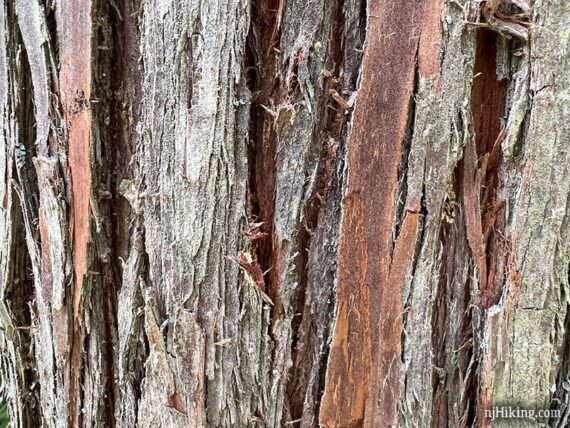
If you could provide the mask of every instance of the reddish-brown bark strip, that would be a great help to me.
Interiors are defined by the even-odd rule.
[[[500,121],[504,108],[506,92],[506,81],[499,81],[496,70],[496,46],[497,34],[490,30],[484,29],[477,30],[476,44],[477,44],[474,69],[475,77],[473,83],[471,102],[477,153],[480,156],[491,151],[494,144],[500,132]]]
[[[468,142],[464,150],[464,165],[462,187],[463,204],[465,210],[467,238],[471,249],[472,255],[479,277],[480,286],[482,290],[486,290],[486,263],[485,246],[482,233],[480,200],[479,195],[481,182],[480,173],[477,167],[477,157],[474,144],[472,142]]]
[[[444,4],[443,0],[432,0],[430,6],[424,8],[425,12],[423,16],[421,34],[418,52],[418,60],[419,74],[423,77],[427,78],[440,73],[440,57],[439,53],[441,44],[442,27],[441,22]]]
[[[394,212],[401,147],[408,118],[409,101],[413,88],[417,49],[420,36],[423,5],[413,1],[396,2],[389,0],[380,0],[369,3],[368,44],[364,55],[362,81],[354,115],[353,130],[348,142],[348,160],[349,182],[343,209],[344,213],[338,252],[339,256],[337,293],[338,305],[337,317],[330,354],[326,385],[321,407],[320,422],[326,426],[386,426],[397,425],[397,382],[389,382],[398,378],[397,369],[402,329],[395,321],[400,315],[393,312],[401,305],[403,283],[390,282],[392,223]],[[407,226],[403,231],[407,235],[413,227]],[[394,273],[393,280],[402,275]]]
[[[463,202],[465,209],[466,232],[473,259],[479,275],[479,292],[476,303],[484,308],[489,308],[494,304],[498,303],[505,285],[511,291],[518,289],[519,283],[518,275],[513,269],[507,279],[505,274],[508,255],[507,244],[503,235],[505,219],[504,202],[499,195],[500,180],[499,171],[502,160],[501,142],[503,135],[501,128],[501,117],[505,108],[506,88],[506,81],[500,81],[496,71],[496,41],[499,36],[490,30],[480,29],[477,33],[476,41],[475,74],[471,97],[474,138],[465,146],[463,181]],[[491,407],[495,376],[493,364],[499,351],[495,341],[491,341],[488,348],[488,353],[482,364],[479,389],[478,404],[479,414]],[[499,336],[499,323],[497,313],[488,314],[487,329],[491,337]],[[510,313],[514,297],[510,295],[505,304],[505,311]],[[478,421],[480,427],[488,427],[488,421],[481,416]]]
[[[332,340],[327,372],[326,389],[321,403],[320,416],[320,424],[327,426],[343,426],[363,421],[368,390],[371,340],[368,311],[369,288],[366,282],[366,274],[369,263],[365,246],[365,230],[362,199],[349,196],[344,200],[344,208],[347,213],[343,222],[343,230],[351,230],[351,239],[343,238],[343,251],[339,251],[339,269],[346,270],[346,274],[351,273],[350,281],[339,282],[337,288],[338,307],[335,328]]]
[[[80,2],[65,2],[61,4],[62,10],[61,49],[62,66],[61,73],[61,88],[67,126],[69,164],[72,181],[72,221],[73,251],[75,271],[74,276],[74,313],[77,318],[79,308],[82,282],[87,266],[87,246],[89,239],[89,205],[91,186],[90,150],[91,128],[90,94],[91,84],[91,0]]]
[[[77,2],[62,2],[57,5],[61,8],[59,25],[60,31],[61,72],[60,78],[61,95],[66,123],[69,165],[72,183],[71,222],[71,230],[74,267],[74,275],[72,295],[73,301],[73,321],[74,331],[70,346],[68,422],[69,426],[78,426],[80,417],[80,398],[79,381],[82,351],[81,318],[81,302],[83,279],[87,269],[89,233],[89,217],[91,185],[90,145],[92,124],[90,107],[91,87],[91,37],[92,31],[91,0]]]
[[[501,118],[505,103],[506,91],[506,82],[499,80],[496,71],[496,52],[495,43],[497,35],[489,30],[482,29],[477,32],[477,49],[475,61],[475,78],[472,90],[472,109],[474,129],[474,141],[470,141],[465,148],[462,190],[468,240],[479,276],[480,292],[480,303],[487,308],[498,300],[504,280],[503,275],[505,253],[504,242],[496,230],[502,229],[504,213],[503,204],[498,198],[497,191],[499,184],[498,172],[501,161]]]

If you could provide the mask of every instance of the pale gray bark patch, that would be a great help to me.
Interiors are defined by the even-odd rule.
[[[156,296],[158,324],[164,323],[165,346],[172,354],[177,346],[175,316],[181,310],[193,312],[204,336],[200,342],[205,363],[205,377],[198,389],[207,392],[205,402],[194,403],[194,391],[189,391],[175,369],[182,361],[161,362],[169,365],[185,408],[196,406],[195,412],[208,412],[208,422],[216,426],[245,425],[257,409],[234,405],[241,402],[241,396],[254,394],[250,388],[260,391],[261,384],[242,390],[236,388],[234,371],[238,364],[237,355],[243,352],[236,331],[241,305],[253,311],[263,311],[258,301],[239,301],[238,266],[229,259],[248,247],[243,239],[245,207],[244,200],[247,175],[245,150],[246,136],[238,120],[236,106],[243,97],[238,91],[245,86],[243,62],[248,23],[248,4],[243,1],[227,1],[216,3],[184,1],[175,3],[159,2],[142,2],[141,49],[144,73],[141,116],[138,133],[141,137],[139,151],[140,167],[135,178],[145,186],[142,194],[146,249],[149,262],[149,286]],[[148,364],[145,379],[147,385],[157,381]],[[165,410],[160,406],[145,409],[158,415]],[[229,346],[215,345],[226,338],[231,340]],[[150,355],[151,360],[160,359],[160,354]],[[148,385],[145,394],[154,394]]]
[[[45,267],[51,275],[51,284],[43,287],[43,293],[46,299],[50,301],[53,310],[58,311],[62,310],[65,296],[65,290],[71,281],[72,264],[69,243],[67,237],[67,209],[65,203],[65,192],[63,180],[59,173],[59,165],[56,159],[50,158],[37,157],[34,162],[37,173],[41,207],[39,220],[46,229],[46,236],[49,241],[49,266]]]
[[[45,53],[50,51],[43,45],[47,43],[47,38],[43,8],[37,0],[18,0],[14,3],[21,34],[26,52],[32,78],[35,110],[36,131],[36,145],[40,153],[44,156],[47,152],[46,142],[48,135],[50,124],[49,114],[50,106],[48,87],[48,60]],[[31,147],[31,144],[22,141],[22,143]]]
[[[570,136],[569,116],[570,76],[568,72],[570,29],[567,24],[570,19],[570,9],[564,0],[535,5],[533,16],[536,24],[531,30],[530,41],[529,73],[531,102],[528,127],[523,138],[523,168],[520,174],[518,192],[509,194],[513,211],[509,231],[515,238],[516,267],[521,275],[520,294],[513,312],[508,313],[500,306],[494,310],[497,324],[503,323],[504,329],[494,337],[490,331],[486,341],[505,347],[504,351],[494,357],[495,377],[495,402],[516,402],[523,406],[549,407],[553,389],[560,390],[562,380],[567,378],[569,374],[560,372],[563,363],[560,349],[567,310],[569,251],[567,214],[570,191],[570,173],[568,169]]]
[[[184,426],[190,422],[193,426],[199,426],[199,420],[189,421],[184,407],[177,403],[181,399],[178,391],[177,378],[169,363],[169,357],[162,332],[156,322],[156,307],[152,297],[148,297],[145,306],[145,332],[149,341],[150,351],[149,356],[145,364],[146,374],[142,387],[142,392],[138,418],[138,426],[143,427],[166,426]]]

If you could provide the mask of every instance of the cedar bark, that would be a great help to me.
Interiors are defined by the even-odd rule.
[[[312,0],[80,0],[0,0],[0,326],[0,374],[14,427],[203,427],[290,426],[313,427],[457,427],[544,426],[530,420],[491,420],[485,412],[499,406],[556,410],[560,415],[539,421],[551,427],[565,427],[570,417],[570,119],[570,5],[564,0]]]

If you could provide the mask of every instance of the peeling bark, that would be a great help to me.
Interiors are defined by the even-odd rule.
[[[512,421],[490,420],[485,412],[499,406],[557,410],[561,415],[542,422],[554,427],[566,426],[570,413],[569,399],[570,179],[569,174],[570,8],[564,0],[407,1],[195,0],[95,0],[89,1],[3,0],[0,4],[0,176],[0,374],[14,427],[138,426],[465,427],[511,426]],[[518,420],[516,426],[538,426],[534,421]]]

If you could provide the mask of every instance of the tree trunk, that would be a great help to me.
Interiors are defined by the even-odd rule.
[[[355,427],[438,427],[543,426],[528,419],[492,420],[493,409],[503,406],[556,411],[539,422],[564,428],[570,415],[570,42],[570,4],[563,0],[257,0],[1,0],[0,5],[0,177],[0,319],[1,375],[13,427],[244,427],[248,426]]]

